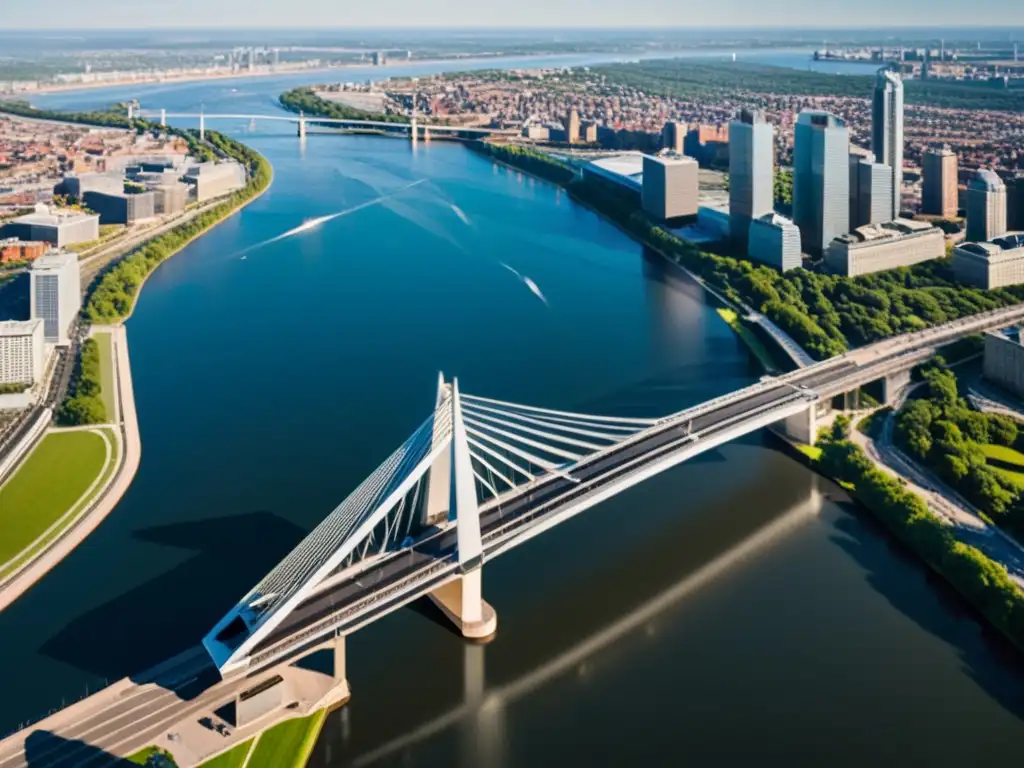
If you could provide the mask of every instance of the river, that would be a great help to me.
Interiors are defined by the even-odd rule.
[[[637,415],[663,414],[749,383],[759,375],[748,354],[701,294],[632,241],[546,183],[492,165],[457,145],[369,137],[311,135],[305,143],[270,125],[228,127],[271,159],[277,176],[268,193],[162,266],[149,280],[128,328],[143,447],[141,470],[121,504],[92,537],[2,615],[0,726],[6,729],[193,644],[213,622],[419,424],[432,406],[437,371],[456,376],[470,393],[557,408]],[[755,434],[656,477],[485,566],[484,593],[499,615],[499,634],[487,647],[466,645],[428,611],[402,610],[349,638],[350,705],[331,715],[312,759],[313,766],[404,765],[489,766],[753,763],[1004,765],[1017,758],[1024,733],[1024,669],[1015,655],[980,626],[963,604],[867,520],[843,503],[841,493]],[[53,94],[38,103],[55,108],[93,106],[131,95],[154,107],[266,110],[294,78]],[[359,208],[316,229],[261,246],[307,219]],[[536,282],[542,299],[503,264]]]

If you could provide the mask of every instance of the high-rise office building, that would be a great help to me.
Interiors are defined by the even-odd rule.
[[[891,220],[900,216],[903,172],[904,114],[904,97],[902,80],[897,72],[882,68],[878,73],[873,95],[872,124],[872,148],[877,162],[892,168],[892,183]]]
[[[891,169],[886,165],[872,162],[862,157],[850,154],[850,167],[849,226],[851,230],[857,227],[891,221],[892,177]]]
[[[43,322],[38,319],[26,321],[0,321],[0,385],[20,384],[31,385],[41,380],[44,372],[45,358],[43,330]]]
[[[674,121],[666,122],[662,131],[662,139],[661,144],[662,148],[675,152],[677,154],[683,154],[684,148],[684,142],[687,132],[687,128],[685,124]]]
[[[32,319],[42,319],[44,339],[48,344],[65,345],[69,343],[68,330],[81,308],[80,275],[77,254],[57,251],[46,254],[33,262],[30,272],[30,310]]]
[[[993,171],[986,169],[979,169],[968,183],[966,197],[966,209],[967,217],[966,240],[972,242],[991,241],[1007,232],[1007,204],[1006,187],[998,175]]]
[[[751,221],[747,246],[747,257],[783,271],[800,267],[802,263],[800,232],[793,222],[775,213],[771,212],[755,218]]]
[[[731,123],[729,131],[729,187],[730,238],[735,242],[745,245],[749,234],[751,221],[755,218],[773,212],[774,130],[759,111],[743,110],[737,119]]]
[[[826,112],[805,111],[800,113],[795,128],[793,198],[793,221],[800,228],[803,250],[817,254],[823,253],[833,239],[849,230],[849,132],[841,118]]]
[[[922,162],[923,187],[922,194],[922,213],[950,218],[958,214],[958,163],[956,154],[947,147],[938,149],[928,149],[923,153]]]
[[[643,172],[641,197],[643,209],[657,220],[664,220],[696,215],[698,211],[698,180],[699,168],[697,163],[693,158],[682,156],[649,156],[645,155],[643,159]]]
[[[579,142],[580,136],[580,118],[577,110],[573,108],[566,118],[564,123],[566,134],[566,141],[571,144]]]
[[[1007,226],[1009,231],[1024,231],[1024,175],[1018,175],[1005,182],[1007,189]]]

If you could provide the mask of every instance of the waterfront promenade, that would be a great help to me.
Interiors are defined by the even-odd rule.
[[[113,511],[133,480],[141,460],[141,442],[134,395],[126,331],[123,325],[107,327],[95,326],[92,333],[110,333],[115,391],[115,412],[108,424],[87,426],[79,429],[98,430],[109,428],[115,432],[119,458],[117,466],[93,500],[84,509],[78,510],[72,520],[64,522],[59,534],[28,561],[23,563],[0,583],[0,611],[11,604],[81,543]]]

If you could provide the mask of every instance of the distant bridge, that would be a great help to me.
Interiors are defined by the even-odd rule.
[[[457,126],[423,123],[415,115],[407,122],[398,122],[307,116],[302,112],[295,114],[278,114],[272,115],[260,114],[188,112],[172,112],[165,109],[136,111],[129,105],[129,119],[135,116],[158,120],[165,127],[168,119],[195,119],[199,121],[200,139],[205,138],[206,120],[217,120],[268,121],[293,123],[297,125],[297,135],[301,138],[306,137],[309,124],[333,126],[351,129],[376,129],[408,135],[414,143],[420,139],[429,140],[430,136],[439,134],[455,137],[477,137],[493,135],[518,136],[518,130],[481,127]]]

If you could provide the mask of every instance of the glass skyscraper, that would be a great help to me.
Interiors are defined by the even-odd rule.
[[[729,125],[729,192],[730,236],[736,242],[746,244],[752,219],[773,212],[774,150],[774,130],[759,111],[743,110],[737,119]]]
[[[822,254],[833,239],[849,230],[849,133],[845,123],[838,117],[827,112],[805,111],[800,113],[795,129],[793,200],[793,220],[800,230],[803,249],[809,253]]]
[[[878,72],[873,94],[872,123],[872,149],[877,163],[889,166],[892,170],[892,195],[891,218],[896,219],[900,215],[903,172],[904,118],[904,97],[903,84],[899,74],[888,69],[883,69]]]

